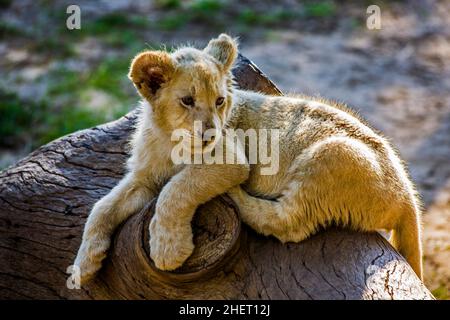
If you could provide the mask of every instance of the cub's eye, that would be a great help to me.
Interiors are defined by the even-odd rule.
[[[193,107],[194,105],[194,100],[192,96],[184,96],[186,97],[182,97],[181,100],[182,104],[189,107]]]
[[[221,97],[217,98],[216,102],[216,106],[218,107],[222,105],[224,102],[224,97]]]

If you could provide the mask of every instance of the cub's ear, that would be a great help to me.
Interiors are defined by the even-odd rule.
[[[210,41],[204,51],[218,60],[224,66],[225,70],[229,70],[233,64],[237,56],[238,50],[238,46],[237,41],[225,34],[221,34],[219,37],[211,40]]]
[[[161,87],[161,86],[169,80],[173,74],[174,70],[174,64],[169,54],[163,51],[147,51],[137,55],[132,61],[128,77],[132,81],[139,92],[144,98],[151,99]]]

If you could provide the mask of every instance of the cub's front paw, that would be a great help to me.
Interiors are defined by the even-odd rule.
[[[171,226],[161,222],[160,218],[156,215],[155,215],[150,224],[150,255],[157,268],[163,270],[174,270],[181,266],[192,253],[194,248],[192,232],[190,223]]]
[[[79,267],[80,273],[80,284],[83,285],[90,281],[101,267],[102,260],[106,257],[107,251],[110,245],[110,238],[105,238],[94,237],[87,239],[83,240],[74,263],[75,266]]]

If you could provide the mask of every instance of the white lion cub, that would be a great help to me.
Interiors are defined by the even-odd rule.
[[[140,120],[132,141],[132,154],[128,162],[128,173],[110,193],[96,203],[87,221],[75,265],[80,266],[82,283],[91,278],[99,269],[109,247],[112,233],[118,225],[158,195],[155,214],[150,225],[150,244],[151,257],[158,269],[173,270],[181,266],[194,249],[190,222],[197,207],[220,194],[228,193],[237,204],[243,221],[259,233],[274,236],[283,242],[299,242],[313,234],[317,229],[331,223],[361,231],[394,230],[392,242],[408,261],[418,276],[422,275],[420,228],[421,209],[415,190],[400,159],[387,141],[363,123],[344,107],[307,97],[269,96],[263,94],[234,88],[231,69],[237,55],[237,43],[231,38],[223,33],[201,50],[190,47],[182,48],[172,53],[160,51],[146,51],[136,56],[132,62],[129,77],[143,98]],[[192,136],[201,136],[203,132],[194,131],[194,121],[201,121],[204,129],[214,129],[219,140],[224,128],[248,130],[254,128],[279,129],[279,169],[272,175],[260,175],[261,164],[174,164],[170,156],[176,142],[170,140],[172,131],[185,128]],[[211,144],[204,142],[203,147],[208,148]]]

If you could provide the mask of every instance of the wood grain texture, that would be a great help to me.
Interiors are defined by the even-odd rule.
[[[402,257],[377,233],[362,233],[333,229],[323,231],[301,243],[282,244],[277,240],[259,235],[240,223],[237,210],[229,198],[219,197],[201,207],[197,212],[193,223],[196,247],[193,255],[180,270],[173,272],[161,272],[154,267],[148,252],[148,223],[153,211],[152,203],[126,221],[116,233],[111,250],[102,270],[93,282],[81,290],[68,290],[66,268],[72,264],[81,241],[83,227],[92,205],[109,191],[123,177],[125,161],[128,155],[127,142],[137,115],[133,111],[119,120],[65,136],[40,148],[13,166],[0,173],[0,299],[7,299],[215,299],[432,299],[432,296]],[[234,71],[239,87],[278,95],[282,92],[250,61],[241,56]]]

